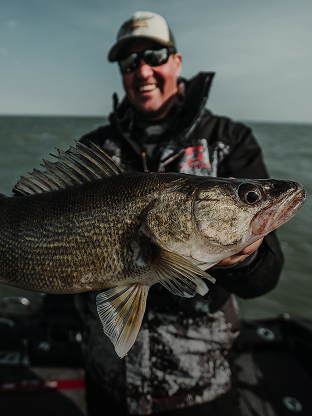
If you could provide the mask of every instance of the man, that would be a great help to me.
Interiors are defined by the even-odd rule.
[[[136,342],[124,360],[118,358],[108,338],[104,336],[95,308],[95,292],[78,295],[77,304],[85,324],[83,347],[86,372],[86,395],[89,414],[151,414],[160,412],[164,415],[184,414],[239,415],[235,392],[231,387],[231,374],[227,356],[239,329],[237,310],[234,294],[244,297],[260,296],[276,286],[284,259],[274,233],[246,248],[237,255],[224,260],[208,272],[217,278],[217,284],[209,285],[210,291],[206,297],[196,296],[192,299],[178,298],[158,285],[151,287],[144,320]],[[127,171],[170,171],[207,176],[264,178],[268,175],[262,159],[261,151],[249,128],[224,117],[217,117],[204,108],[214,73],[200,73],[189,81],[180,78],[182,57],[177,51],[173,36],[165,20],[159,15],[148,12],[137,12],[122,25],[115,44],[109,52],[109,61],[118,61],[126,96],[121,102],[114,96],[114,109],[110,116],[110,123],[82,137],[81,141],[89,146],[91,141],[98,145]]]

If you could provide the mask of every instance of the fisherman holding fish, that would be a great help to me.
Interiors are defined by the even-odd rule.
[[[170,29],[163,17],[149,12],[137,12],[123,24],[109,53],[109,61],[118,62],[126,94],[120,103],[115,95],[110,123],[84,136],[66,151],[58,150],[55,163],[44,159],[44,170],[34,169],[29,177],[22,176],[13,189],[15,196],[0,195],[0,282],[20,288],[51,294],[77,293],[76,303],[84,324],[82,350],[85,362],[86,397],[89,415],[138,415],[160,413],[164,415],[241,415],[228,360],[228,353],[240,330],[235,295],[247,298],[264,294],[276,285],[282,267],[283,257],[274,230],[293,217],[306,200],[306,193],[301,184],[292,181],[268,179],[260,149],[249,128],[224,117],[216,116],[204,108],[214,73],[200,73],[189,81],[180,77],[181,57]]]
[[[274,288],[281,272],[283,258],[278,241],[273,232],[249,245],[237,254],[231,255],[209,270],[209,274],[216,278],[216,283],[206,282],[209,289],[208,295],[189,298],[175,296],[159,284],[152,286],[149,292],[145,315],[134,345],[122,360],[117,356],[109,339],[103,336],[103,330],[96,311],[96,291],[78,295],[77,305],[85,325],[83,342],[86,376],[86,396],[89,415],[161,414],[166,415],[241,415],[237,402],[237,394],[232,384],[228,353],[239,332],[237,305],[234,294],[244,298],[260,296]],[[108,124],[82,137],[80,142],[90,147],[92,143],[100,147],[125,171],[152,172],[177,172],[205,177],[268,178],[260,148],[248,127],[211,113],[205,106],[214,73],[202,71],[188,81],[180,76],[182,58],[172,33],[163,17],[152,12],[137,12],[120,27],[116,42],[109,52],[108,61],[118,63],[126,95],[120,102],[114,94],[113,109]],[[257,197],[256,193],[249,193],[250,205]]]

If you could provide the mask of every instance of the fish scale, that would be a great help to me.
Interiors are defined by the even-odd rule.
[[[90,274],[94,271],[103,276],[110,276],[114,270],[121,273],[128,268],[123,260],[129,256],[126,243],[140,226],[139,211],[144,210],[149,203],[150,198],[141,198],[141,191],[138,203],[125,205],[132,184],[125,183],[128,192],[113,189],[114,194],[119,194],[121,198],[108,194],[113,191],[109,179],[104,179],[101,184],[94,183],[85,185],[92,188],[86,193],[85,200],[89,204],[85,207],[76,203],[79,198],[75,192],[59,191],[26,197],[24,205],[21,198],[6,198],[1,201],[0,208],[7,204],[11,205],[2,219],[3,224],[8,223],[7,216],[14,216],[17,220],[14,226],[10,221],[10,237],[0,241],[9,241],[11,260],[7,258],[5,265],[1,267],[1,275],[4,279],[6,269],[12,270],[11,263],[18,261],[24,265],[29,261],[35,266],[31,274],[24,268],[20,266],[17,285],[32,290],[38,290],[47,292],[68,293],[73,291],[72,287],[75,283],[75,279],[82,275],[87,269]],[[72,207],[79,209],[79,213],[72,217]],[[124,243],[126,248],[122,251],[118,250]],[[42,282],[47,275],[46,284]],[[109,228],[102,224],[110,224]],[[4,257],[0,260],[2,266]],[[51,277],[54,281],[51,287]],[[58,275],[61,267],[62,274]],[[40,284],[37,283],[40,276]]]
[[[89,148],[78,142],[76,148],[71,147],[65,152],[59,151],[56,163],[45,161],[45,171],[34,170],[29,178],[22,177],[14,187],[14,193],[20,197],[0,197],[0,281],[13,286],[46,293],[77,293],[87,291],[109,289],[97,295],[97,306],[104,332],[112,341],[119,356],[123,357],[134,343],[143,318],[149,287],[156,283],[160,283],[173,293],[180,296],[191,297],[198,293],[204,296],[208,290],[203,278],[215,281],[205,270],[227,257],[239,252],[245,247],[290,219],[304,203],[306,195],[302,185],[289,181],[209,178],[175,173],[126,173],[98,147],[94,145]]]

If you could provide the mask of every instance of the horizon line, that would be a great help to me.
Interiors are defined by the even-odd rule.
[[[0,113],[0,117],[32,117],[37,118],[41,117],[70,118],[68,117],[75,118],[100,118],[107,119],[109,115],[96,115],[66,114],[38,114],[28,113],[30,114],[24,113],[25,114],[19,113]],[[252,119],[239,119],[231,117],[228,117],[236,122],[251,123],[286,124],[297,124],[312,125],[312,121],[300,121],[268,120],[258,119],[260,120]]]

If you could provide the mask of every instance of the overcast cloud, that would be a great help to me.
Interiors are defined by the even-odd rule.
[[[301,122],[312,123],[311,101],[312,85],[312,0],[162,0],[154,1],[101,0],[0,0],[0,114],[102,115],[108,114],[111,108],[111,94],[116,91],[123,96],[117,65],[108,63],[107,53],[114,41],[120,24],[136,10],[148,10],[162,14],[167,20],[175,35],[179,49],[183,57],[182,76],[191,77],[200,71],[215,71],[216,75],[208,104],[214,113],[227,115],[235,119]]]

